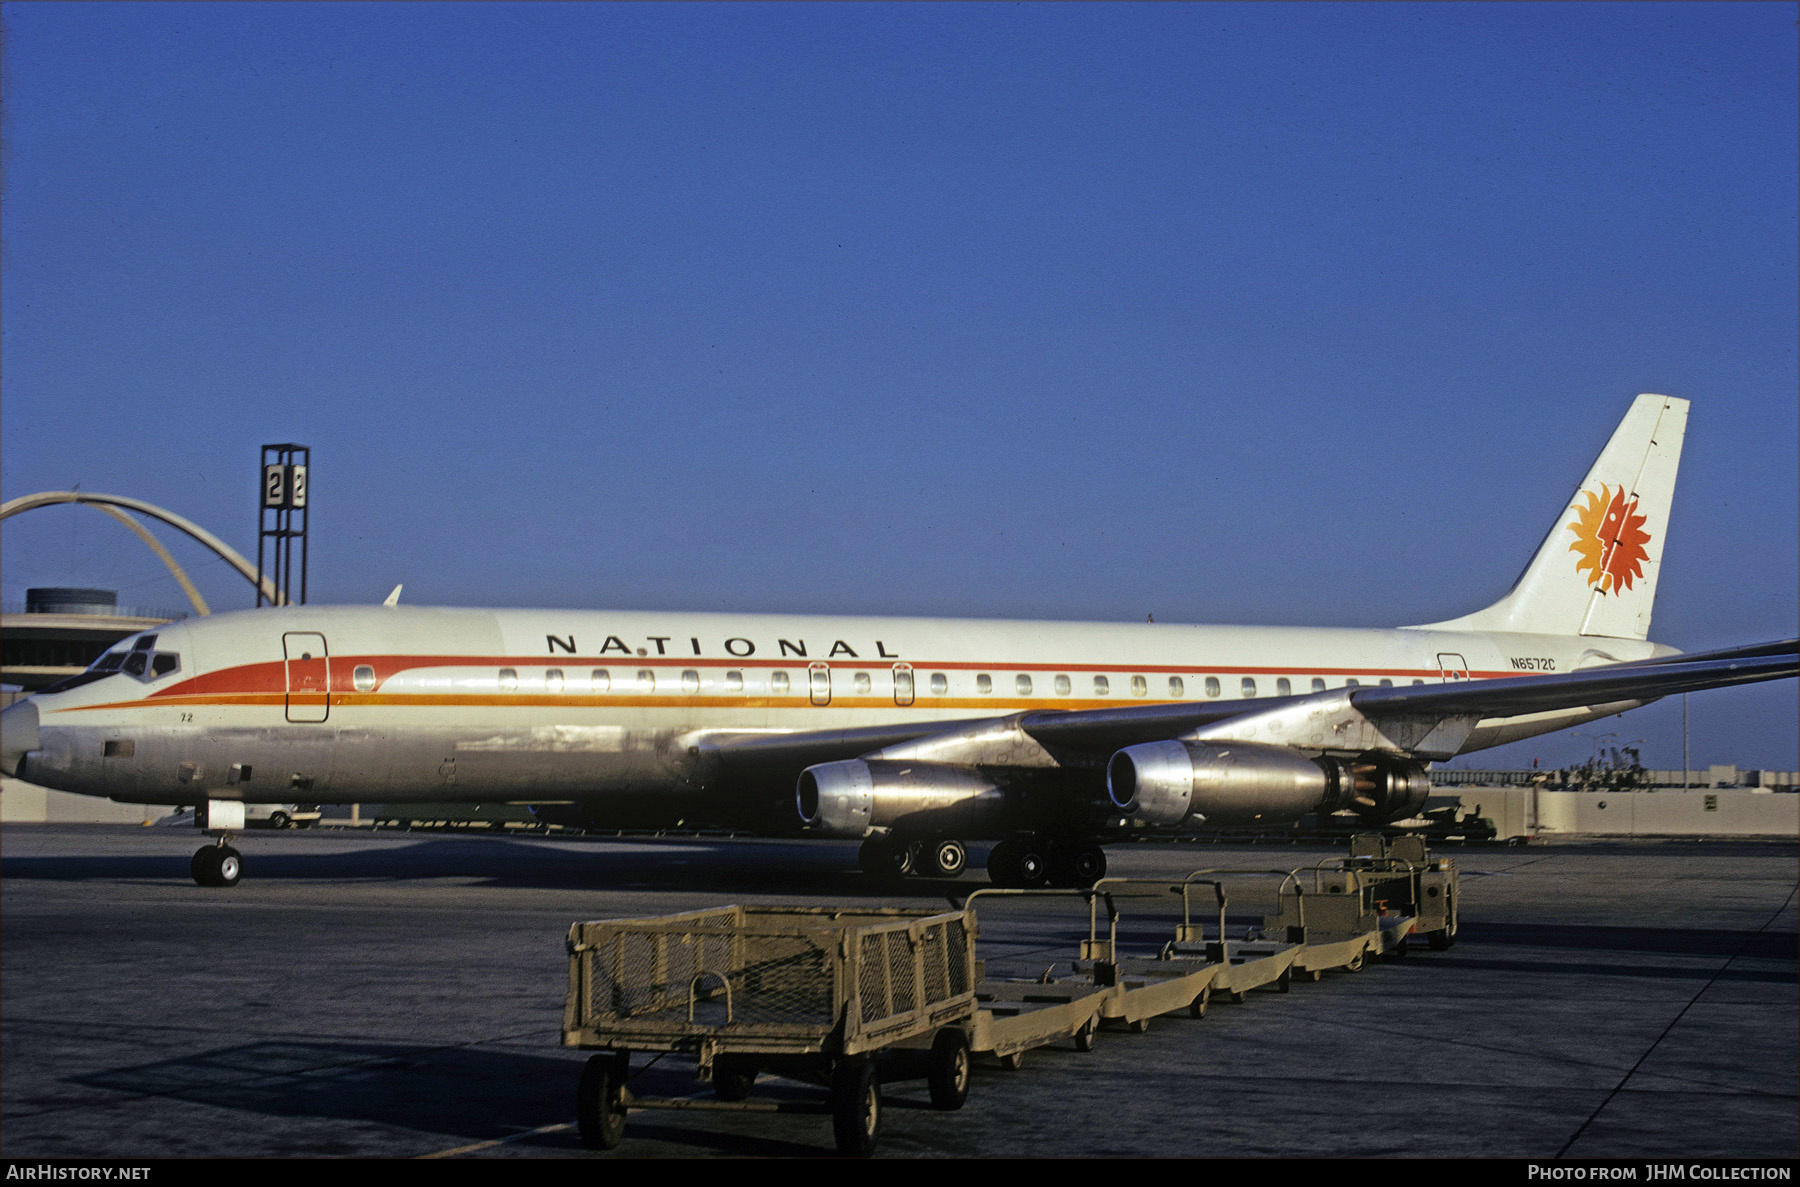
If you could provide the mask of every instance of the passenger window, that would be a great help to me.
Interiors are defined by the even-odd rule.
[[[655,671],[646,669],[637,671],[637,684],[645,692],[655,691]]]
[[[1097,675],[1093,677],[1093,691],[1096,696],[1105,696],[1109,694],[1110,687],[1108,678],[1103,675]]]
[[[1287,678],[1278,678],[1276,686],[1277,695],[1284,696],[1288,696],[1292,694],[1291,681]]]
[[[931,673],[929,685],[933,695],[945,695],[948,690],[948,683],[946,674],[941,672]]]
[[[376,684],[375,670],[369,665],[356,665],[353,670],[352,678],[355,691],[360,692],[372,691]]]
[[[1393,687],[1392,679],[1384,678],[1379,681],[1379,687]]]
[[[1054,677],[1054,691],[1057,696],[1068,696],[1072,690],[1071,679],[1066,675],[1060,674]]]
[[[152,662],[152,670],[155,677],[159,678],[178,669],[179,665],[178,655],[172,653],[157,653]]]
[[[1421,679],[1416,679],[1416,678],[1411,681],[1412,685],[1418,686],[1422,686],[1425,682]]]
[[[518,679],[517,670],[510,668],[503,668],[498,671],[498,681],[501,691],[515,691],[518,686]]]
[[[1254,698],[1257,694],[1257,687],[1255,679],[1250,677],[1244,677],[1241,681],[1241,696],[1245,698]]]
[[[784,671],[776,671],[771,674],[770,681],[770,688],[772,693],[785,694],[789,691],[790,681],[788,673]]]
[[[700,689],[700,677],[698,671],[690,669],[683,671],[681,676],[682,690],[688,693],[697,693]]]
[[[594,691],[603,692],[610,691],[611,681],[609,669],[594,669],[591,674],[591,685]]]
[[[1204,684],[1205,695],[1210,698],[1215,698],[1221,696],[1221,684],[1217,677],[1207,677]]]
[[[1350,678],[1346,680],[1344,687],[1348,689],[1360,688],[1360,682],[1354,678]]]
[[[1134,675],[1131,679],[1131,691],[1133,696],[1143,696],[1147,695],[1147,681],[1145,677],[1141,675]]]
[[[559,669],[546,669],[545,674],[545,684],[546,692],[554,694],[563,691],[565,684],[564,672]]]
[[[1168,680],[1168,689],[1170,697],[1180,698],[1185,696],[1185,687],[1183,679],[1179,677],[1171,676]]]
[[[868,672],[857,672],[854,676],[854,692],[859,695],[869,694],[872,690],[872,678]]]
[[[1033,685],[1031,677],[1026,674],[1018,674],[1015,680],[1015,688],[1017,695],[1028,696],[1032,694]]]
[[[1321,692],[1326,690],[1326,682],[1321,678],[1312,678],[1310,686],[1312,692]]]
[[[986,673],[977,674],[976,681],[976,691],[982,695],[991,694],[993,689],[993,684],[991,676]]]
[[[726,673],[726,686],[728,691],[741,692],[744,688],[744,678],[742,672],[733,670]]]

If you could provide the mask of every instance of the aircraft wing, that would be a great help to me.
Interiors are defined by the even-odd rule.
[[[1138,743],[1168,739],[1240,718],[1261,717],[1301,702],[1346,693],[1340,688],[1329,693],[1070,711],[1042,710],[1004,716],[917,722],[855,729],[773,734],[715,736],[707,743],[728,767],[778,768],[792,772],[809,765],[900,750],[921,760],[986,765],[1008,765],[1006,755],[1017,753],[1017,732],[1022,732],[1051,754],[1107,752]],[[1577,672],[1347,691],[1350,706],[1370,719],[1491,719],[1577,707],[1646,702],[1679,693],[1793,677],[1800,672],[1800,639],[1605,666]]]

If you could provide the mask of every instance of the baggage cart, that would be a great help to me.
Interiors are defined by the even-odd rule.
[[[595,1051],[584,1070],[577,1098],[578,1127],[585,1145],[612,1149],[622,1141],[628,1112],[651,1108],[830,1112],[839,1151],[867,1156],[879,1142],[882,1082],[924,1075],[937,1108],[958,1109],[968,1093],[974,994],[975,918],[970,911],[732,906],[645,919],[575,923],[568,932],[569,981],[563,1030],[563,1045]],[[649,1097],[632,1092],[631,1056],[637,1052],[692,1054],[698,1081],[712,1083],[713,1096]],[[762,1071],[825,1085],[830,1095],[825,1103],[749,1100]]]
[[[1053,968],[1036,980],[989,978],[983,972],[975,989],[978,1003],[970,1035],[973,1052],[995,1058],[1007,1070],[1017,1070],[1027,1050],[1070,1039],[1077,1051],[1091,1051],[1106,1001],[1117,991],[1114,985],[1097,983],[1090,975],[1056,979]],[[983,888],[964,899],[965,910],[979,897],[1086,899],[1090,909],[1090,934],[1099,901],[1106,900],[1109,916],[1117,917],[1109,897],[1090,889],[1049,890]],[[977,961],[977,969],[985,971],[985,962]]]

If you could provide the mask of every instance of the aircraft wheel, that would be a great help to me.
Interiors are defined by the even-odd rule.
[[[239,852],[229,846],[208,846],[196,851],[190,863],[190,873],[199,885],[211,887],[229,887],[237,884],[242,875],[242,860]]]
[[[962,1108],[969,1093],[971,1077],[971,1056],[969,1039],[963,1030],[952,1027],[939,1032],[931,1049],[928,1073],[928,1087],[933,1106],[939,1110],[952,1111]]]
[[[993,847],[988,856],[986,867],[991,882],[995,887],[1009,888],[1018,886],[1017,854],[1019,847],[1017,842],[1012,840],[1002,840]]]
[[[1062,887],[1090,888],[1105,875],[1107,864],[1104,850],[1099,844],[1091,841],[1081,841],[1056,846],[1051,853],[1050,884]]]
[[[831,1103],[834,1135],[838,1153],[865,1158],[873,1153],[879,1138],[881,1126],[881,1106],[879,1082],[874,1061],[865,1058],[842,1061],[833,1072],[831,1086]]]
[[[912,849],[908,844],[892,840],[886,837],[871,837],[863,842],[859,850],[859,865],[864,874],[878,881],[889,882],[899,880],[911,871],[913,863]]]
[[[193,855],[190,862],[190,872],[193,879],[199,886],[214,886],[214,874],[211,867],[213,856],[216,852],[216,845],[199,848]]]
[[[290,816],[285,812],[279,810],[272,813],[269,818],[270,828],[281,830],[291,827],[293,822]]]
[[[955,878],[960,877],[967,865],[967,850],[962,842],[954,838],[944,838],[923,846],[919,872],[927,876]]]
[[[1094,1016],[1089,1018],[1073,1036],[1075,1049],[1079,1052],[1090,1052],[1094,1048],[1098,1027],[1098,1017]]]
[[[585,1065],[578,1090],[577,1115],[579,1133],[584,1146],[593,1149],[613,1149],[619,1145],[624,1135],[626,1112],[623,1101],[625,1081],[629,1066],[629,1052],[595,1054]]]
[[[1018,879],[1012,885],[1027,889],[1042,888],[1049,884],[1051,871],[1047,847],[1040,841],[1034,839],[1020,842],[1015,861]]]

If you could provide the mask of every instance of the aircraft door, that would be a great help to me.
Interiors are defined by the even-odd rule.
[[[321,634],[310,632],[288,632],[283,635],[286,677],[286,720],[299,723],[314,723],[327,721],[329,707],[329,660],[325,637]]]
[[[911,706],[914,701],[914,689],[913,672],[909,664],[902,663],[893,666],[894,698],[897,706]]]
[[[831,675],[829,665],[822,662],[816,662],[809,665],[809,687],[812,704],[819,706],[829,705],[831,697]]]
[[[1441,677],[1444,682],[1451,682],[1471,679],[1467,663],[1462,655],[1455,653],[1439,653],[1437,657],[1440,669]]]

